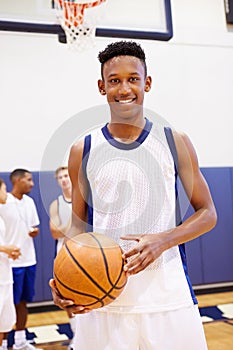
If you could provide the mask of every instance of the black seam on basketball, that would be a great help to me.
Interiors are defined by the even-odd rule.
[[[101,245],[101,244],[97,238],[92,234],[90,232],[90,234],[92,237],[97,243],[100,249],[104,262],[106,272],[107,276],[107,278],[111,286],[113,286],[113,284],[111,280],[110,281],[109,268],[105,253],[102,246]]]
[[[112,296],[108,294],[115,288],[111,288],[108,293],[105,293],[101,298],[97,298],[97,297],[91,294],[80,292],[69,287],[62,282],[54,272],[55,279],[66,289],[70,291],[75,293],[75,294],[89,297],[95,299],[96,301],[87,304],[83,304],[83,306],[88,307],[92,306],[98,303],[100,303],[102,307],[105,306],[104,302],[103,300],[107,297],[109,297],[114,300],[117,298]],[[114,289],[123,289],[127,282],[127,281],[120,287]]]
[[[108,278],[108,280],[111,286],[110,290],[107,291],[102,288],[88,273],[80,264],[73,255],[70,250],[66,242],[65,247],[67,251],[67,252],[73,260],[85,275],[89,278],[91,282],[99,288],[104,294],[101,298],[97,298],[96,296],[90,294],[79,292],[65,285],[56,277],[63,287],[75,293],[80,295],[87,296],[96,300],[97,301],[88,304],[84,304],[84,306],[89,307],[87,306],[92,306],[99,303],[103,306],[105,305],[104,303],[104,299],[108,297],[113,300],[117,299],[116,298],[116,297],[111,295],[111,293],[114,289],[116,290],[120,290],[124,288],[127,282],[127,280],[120,286],[116,285],[122,276],[124,264],[123,258],[122,261],[121,270],[119,275],[115,283],[115,284],[111,282],[109,275],[108,265],[107,262],[106,257],[102,248],[99,241],[96,239],[97,238],[90,233],[89,233],[96,241],[100,248],[105,264],[106,271]]]
[[[123,285],[119,286],[116,285],[120,279],[124,271],[123,269],[124,267],[124,262],[122,258],[122,264],[120,272],[118,277],[114,285],[111,281],[109,281],[113,288],[118,290],[123,288],[126,284],[127,280],[124,284],[123,282]]]
[[[78,266],[85,275],[89,278],[92,283],[104,293],[112,299],[113,299],[114,301],[115,297],[111,296],[108,291],[107,291],[96,282],[92,277],[80,264],[72,254],[67,245],[67,243],[65,243],[65,247],[68,253],[73,260]],[[111,290],[112,291],[113,287]]]
[[[114,300],[117,298],[115,297],[113,297],[108,294],[109,293],[115,288],[111,288],[109,292],[104,295],[100,298],[98,298],[95,296],[91,294],[80,292],[72,288],[71,288],[63,283],[54,272],[55,279],[66,289],[70,291],[75,293],[75,294],[89,297],[95,299],[95,301],[91,303],[82,305],[85,306],[92,306],[98,303],[100,303],[102,307],[105,305],[103,300],[107,297],[109,297]],[[122,289],[125,285],[126,283],[120,288],[117,289]]]
[[[108,263],[106,257],[104,250],[99,241],[96,237],[96,236],[89,232],[89,233],[92,237],[97,243],[101,251],[102,257],[103,255],[104,263],[108,280],[110,284],[113,288],[118,290],[122,288],[120,285],[119,287],[115,284],[117,284],[121,277],[123,272],[124,262],[122,258],[122,264],[120,272],[118,277],[115,283],[112,282],[110,278],[109,271]],[[123,287],[125,285],[124,283]],[[113,289],[109,290],[112,291],[112,290]]]
[[[100,302],[102,305],[102,299],[104,298],[99,298],[91,294],[80,292],[72,288],[71,288],[63,283],[58,277],[55,273],[54,275],[56,280],[66,289],[70,291],[75,293],[76,294],[89,297],[96,299],[96,301]]]

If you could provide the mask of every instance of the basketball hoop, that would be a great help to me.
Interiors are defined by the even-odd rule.
[[[73,49],[77,51],[82,51],[90,47],[94,46],[94,40],[97,22],[99,17],[96,11],[92,10],[98,6],[108,0],[99,0],[87,2],[83,2],[82,0],[74,1],[76,0],[55,0],[55,6],[57,13],[58,19],[61,25],[65,32],[68,46]]]

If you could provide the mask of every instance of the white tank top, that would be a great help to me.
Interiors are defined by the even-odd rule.
[[[130,144],[121,143],[112,138],[106,125],[101,129],[95,130],[86,139],[84,151],[83,168],[90,185],[89,204],[89,224],[93,225],[92,230],[110,236],[118,242],[124,251],[130,249],[136,242],[121,240],[121,236],[133,234],[155,234],[176,226],[176,209],[175,172],[174,161],[167,140],[163,126],[159,124],[154,125],[146,119],[146,126],[136,141]],[[170,310],[189,305],[196,301],[181,256],[181,252],[178,245],[166,251],[145,270],[129,278],[128,282],[123,292],[114,302],[103,308],[98,311],[133,312],[150,312]],[[90,153],[86,152],[90,147]]]
[[[57,200],[58,210],[58,212],[60,219],[62,225],[67,225],[70,219],[72,210],[72,203],[65,200],[63,196],[64,195],[60,195]],[[62,237],[57,239],[56,252],[57,253],[58,253],[62,246],[64,241],[64,237]]]

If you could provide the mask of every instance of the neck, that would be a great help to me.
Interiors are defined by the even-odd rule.
[[[19,192],[15,189],[12,189],[11,194],[18,199],[21,200],[23,196],[23,194]]]
[[[143,128],[144,128],[146,122],[144,118],[134,123],[123,121],[125,122],[117,122],[111,121],[108,125],[108,129],[113,138],[117,139],[121,139],[119,140],[125,142],[130,142],[134,141],[138,138],[141,133]]]
[[[63,190],[63,196],[64,198],[67,202],[71,202],[71,190],[69,189],[65,189],[67,190]]]

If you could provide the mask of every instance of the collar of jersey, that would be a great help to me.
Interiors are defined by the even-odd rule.
[[[153,123],[146,118],[146,123],[141,133],[137,139],[131,143],[127,144],[122,142],[120,142],[113,138],[108,129],[108,123],[101,129],[104,136],[107,141],[113,146],[119,149],[126,150],[131,150],[136,148],[140,146],[145,140],[149,134],[153,124],[151,124]]]

